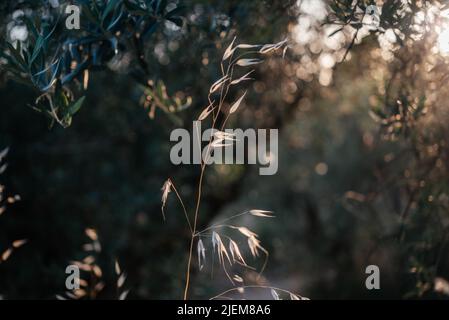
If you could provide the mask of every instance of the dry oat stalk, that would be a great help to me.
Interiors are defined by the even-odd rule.
[[[164,220],[165,220],[165,214],[164,210],[168,196],[168,195],[171,191],[171,188],[172,184],[170,179],[167,179],[163,185],[162,189],[161,187],[162,193],[162,204],[161,209]]]
[[[247,71],[244,75],[234,78],[234,70],[236,66],[244,68],[248,66],[256,65],[263,62],[262,56],[286,46],[287,40],[272,44],[259,45],[245,44],[236,44],[235,36],[223,53],[221,64],[222,76],[210,86],[208,96],[209,105],[202,110],[198,118],[199,121],[206,120],[212,113],[212,124],[211,128],[214,133],[207,144],[206,153],[207,157],[211,156],[211,150],[232,145],[236,137],[224,131],[229,116],[237,112],[247,94],[247,90],[235,101],[230,105],[229,110],[223,120],[219,119],[219,115],[224,112],[223,107],[227,105],[226,100],[230,89],[245,81],[253,80],[249,76],[254,70]],[[201,236],[211,236],[212,258],[217,254],[219,263],[232,283],[236,282],[242,283],[244,279],[237,275],[231,277],[226,269],[226,265],[232,266],[236,264],[252,269],[246,262],[237,242],[225,234],[219,234],[216,230],[223,228],[234,230],[246,237],[249,249],[253,257],[258,257],[262,251],[266,256],[264,264],[259,274],[263,272],[268,258],[268,251],[262,246],[257,234],[246,227],[219,223],[211,226],[201,231],[197,231],[200,207],[202,195],[203,179],[208,158],[202,161],[193,220],[192,224],[180,196],[169,178],[162,188],[162,212],[165,220],[164,210],[169,192],[173,189],[176,193],[184,211],[191,233],[190,243],[186,274],[186,282],[184,290],[184,300],[188,297],[192,259],[194,252],[194,244],[195,240],[199,270],[203,269],[206,256],[206,249]],[[257,217],[270,218],[274,217],[271,211],[252,209],[236,215],[225,220],[227,221],[243,215],[249,215]],[[227,249],[223,242],[222,238],[226,238],[230,241]],[[212,95],[217,96],[215,100],[210,99]],[[232,56],[239,51],[235,58]]]

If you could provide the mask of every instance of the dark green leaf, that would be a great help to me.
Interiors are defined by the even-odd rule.
[[[109,0],[109,1],[106,6],[106,7],[103,12],[101,18],[104,23],[104,21],[105,19],[112,10],[115,9],[116,5],[118,4],[120,0]]]
[[[12,56],[15,60],[16,63],[21,67],[23,71],[26,71],[27,67],[27,66],[22,56],[20,51],[13,47],[11,43],[7,42],[6,43],[10,51],[13,56]]]
[[[71,104],[68,109],[68,113],[71,117],[72,116],[78,112],[82,106],[83,102],[84,104],[85,96],[83,96],[76,101]]]

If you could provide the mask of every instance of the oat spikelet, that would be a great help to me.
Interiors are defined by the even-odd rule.
[[[214,108],[213,105],[214,101],[213,101],[203,110],[198,118],[198,121],[201,121],[207,118]]]
[[[7,153],[8,155],[9,149],[10,148],[6,148],[1,151],[0,152],[0,161],[2,161],[5,156],[6,158]]]
[[[102,276],[102,272],[101,268],[97,265],[95,265],[92,267],[92,271],[94,275],[98,278],[101,278]]]
[[[252,236],[248,238],[248,245],[253,256],[254,257],[258,257],[259,255],[259,249],[263,251],[265,251],[265,249],[261,246],[260,241],[254,236]]]
[[[198,261],[199,269],[202,270],[204,266],[203,261],[204,261],[206,257],[205,255],[205,251],[206,251],[202,240],[200,238],[198,241],[197,247]]]
[[[213,134],[216,139],[221,139],[227,141],[235,141],[236,139],[236,138],[235,134],[223,131],[218,130]]]
[[[212,240],[213,246],[215,252],[215,247],[217,247],[217,252],[220,264],[222,264],[224,267],[224,261],[225,263],[224,257],[226,257],[230,265],[231,264],[232,264],[231,260],[227,251],[223,243],[219,234],[214,231],[213,233]]]
[[[18,248],[22,246],[27,243],[27,239],[23,239],[21,240],[17,240],[12,243],[12,245],[14,248]]]
[[[98,240],[98,236],[96,231],[94,229],[90,228],[86,228],[85,231],[86,234],[91,240],[96,241]]]
[[[247,265],[244,259],[236,242],[231,239],[230,240],[229,244],[229,248],[233,261],[235,262],[237,261],[241,263],[246,266]]]
[[[278,293],[275,291],[277,290],[271,289],[271,295],[273,296],[274,300],[281,300]]]
[[[130,290],[126,290],[120,294],[119,299],[120,300],[125,300],[127,296],[128,295]]]
[[[261,47],[261,45],[256,45],[244,44],[240,44],[236,46],[236,48],[245,49],[249,49],[254,48]]]
[[[272,218],[276,216],[272,215],[273,212],[271,211],[261,210],[255,209],[253,209],[249,211],[249,214],[254,216],[263,217],[267,217]]]
[[[83,289],[75,289],[77,290],[73,290],[75,291],[73,292],[77,299],[81,298],[87,295],[87,292]]]
[[[118,276],[121,272],[121,269],[119,264],[117,260],[115,262],[115,272]]]
[[[228,80],[229,76],[227,75],[225,75],[225,76],[221,78],[215,82],[214,82],[210,88],[210,90],[209,94],[211,94],[215,92],[220,89],[227,80]]]
[[[249,238],[253,237],[257,237],[258,235],[247,228],[245,227],[236,227],[238,231],[244,235]]]
[[[103,290],[105,285],[104,282],[100,282],[96,284],[94,288],[95,295],[99,293],[99,292]]]
[[[162,207],[161,205],[162,214],[165,221],[165,214],[164,210],[168,196],[168,195],[171,191],[172,184],[170,179],[167,179],[164,184],[162,188],[161,187],[162,193]]]
[[[236,48],[233,48],[233,45],[236,39],[236,37],[234,37],[232,41],[225,51],[224,55],[223,56],[222,61],[224,61],[226,60],[232,55]]]
[[[275,44],[267,44],[263,46],[262,47],[259,51],[259,53],[263,54],[267,54],[276,50],[282,47],[287,44],[287,39],[284,40],[279,42]]]
[[[254,79],[247,77],[253,72],[255,71],[253,70],[251,70],[251,71],[247,73],[241,77],[230,82],[232,83],[229,84],[233,85],[237,84],[243,81],[252,80]]]
[[[260,59],[251,58],[253,59],[249,58],[251,59],[239,59],[236,63],[236,65],[245,67],[246,66],[254,65],[259,64],[264,61]]]
[[[434,291],[448,295],[449,295],[449,282],[443,278],[439,277],[438,277],[434,279]]]
[[[117,287],[120,288],[123,286],[126,280],[126,274],[124,273],[122,273],[118,279],[117,282]]]
[[[298,296],[292,293],[290,293],[290,299],[293,300],[301,300]]]
[[[247,92],[245,91],[243,95],[232,105],[229,111],[230,115],[231,114],[237,111],[238,108],[246,95]]]
[[[91,255],[88,256],[83,259],[83,262],[86,264],[91,264],[95,262],[95,257]]]
[[[0,258],[1,263],[2,262],[7,260],[10,256],[12,252],[12,248],[8,248],[7,250],[3,252]]]

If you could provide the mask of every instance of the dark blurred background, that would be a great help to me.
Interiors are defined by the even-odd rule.
[[[92,254],[101,270],[101,282],[106,285],[98,294],[98,298],[117,298],[115,259],[127,274],[126,285],[131,299],[182,299],[190,235],[178,203],[171,192],[164,222],[161,212],[161,187],[168,177],[174,181],[189,211],[193,210],[200,166],[175,166],[170,163],[170,132],[180,126],[190,129],[194,120],[206,105],[210,84],[220,77],[220,62],[225,49],[235,35],[238,43],[273,43],[289,38],[289,47],[284,58],[275,55],[256,68],[254,82],[241,88],[249,91],[244,105],[230,121],[229,127],[254,128],[279,128],[279,172],[273,176],[259,176],[257,165],[214,165],[206,171],[201,209],[200,228],[248,209],[256,208],[275,211],[275,219],[240,219],[239,223],[257,232],[264,246],[270,253],[267,268],[258,280],[254,271],[244,270],[241,274],[246,284],[266,284],[292,291],[312,299],[379,298],[443,298],[448,289],[447,207],[448,195],[445,116],[445,89],[436,90],[435,75],[423,70],[412,76],[404,61],[431,64],[444,74],[446,58],[432,49],[432,38],[399,45],[381,33],[360,29],[347,22],[344,32],[328,35],[340,27],[323,24],[332,10],[331,1],[187,1],[182,28],[163,23],[147,41],[145,51],[148,74],[134,72],[137,61],[123,54],[100,70],[91,70],[85,101],[69,127],[63,128],[31,108],[39,92],[9,79],[6,69],[2,71],[0,90],[0,149],[9,147],[7,170],[0,176],[5,196],[20,195],[20,201],[6,205],[6,210],[0,217],[0,253],[16,239],[28,239],[0,267],[0,295],[7,299],[26,298],[53,299],[65,291],[66,265],[90,255],[83,246],[91,241],[85,232],[86,228],[95,229],[102,249]],[[165,83],[168,96],[192,97],[192,104],[172,117],[158,108],[150,118],[150,109],[143,104],[139,81],[143,78]],[[190,297],[208,299],[231,286],[218,266],[199,273],[195,254]],[[438,106],[436,119],[420,118],[392,112],[391,101],[410,105],[423,95],[428,98],[426,108]],[[381,290],[367,290],[365,268],[371,264],[378,265],[381,271]],[[352,43],[355,30],[366,32]],[[257,292],[249,291],[249,298],[261,297]],[[422,55],[419,62],[412,59],[418,51]],[[408,130],[397,131],[398,122]],[[259,267],[262,262],[247,258]],[[389,124],[390,117],[399,121]]]

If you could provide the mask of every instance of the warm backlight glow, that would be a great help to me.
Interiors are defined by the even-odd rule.
[[[438,38],[438,47],[441,54],[445,55],[449,55],[449,28],[445,28],[439,33]]]

